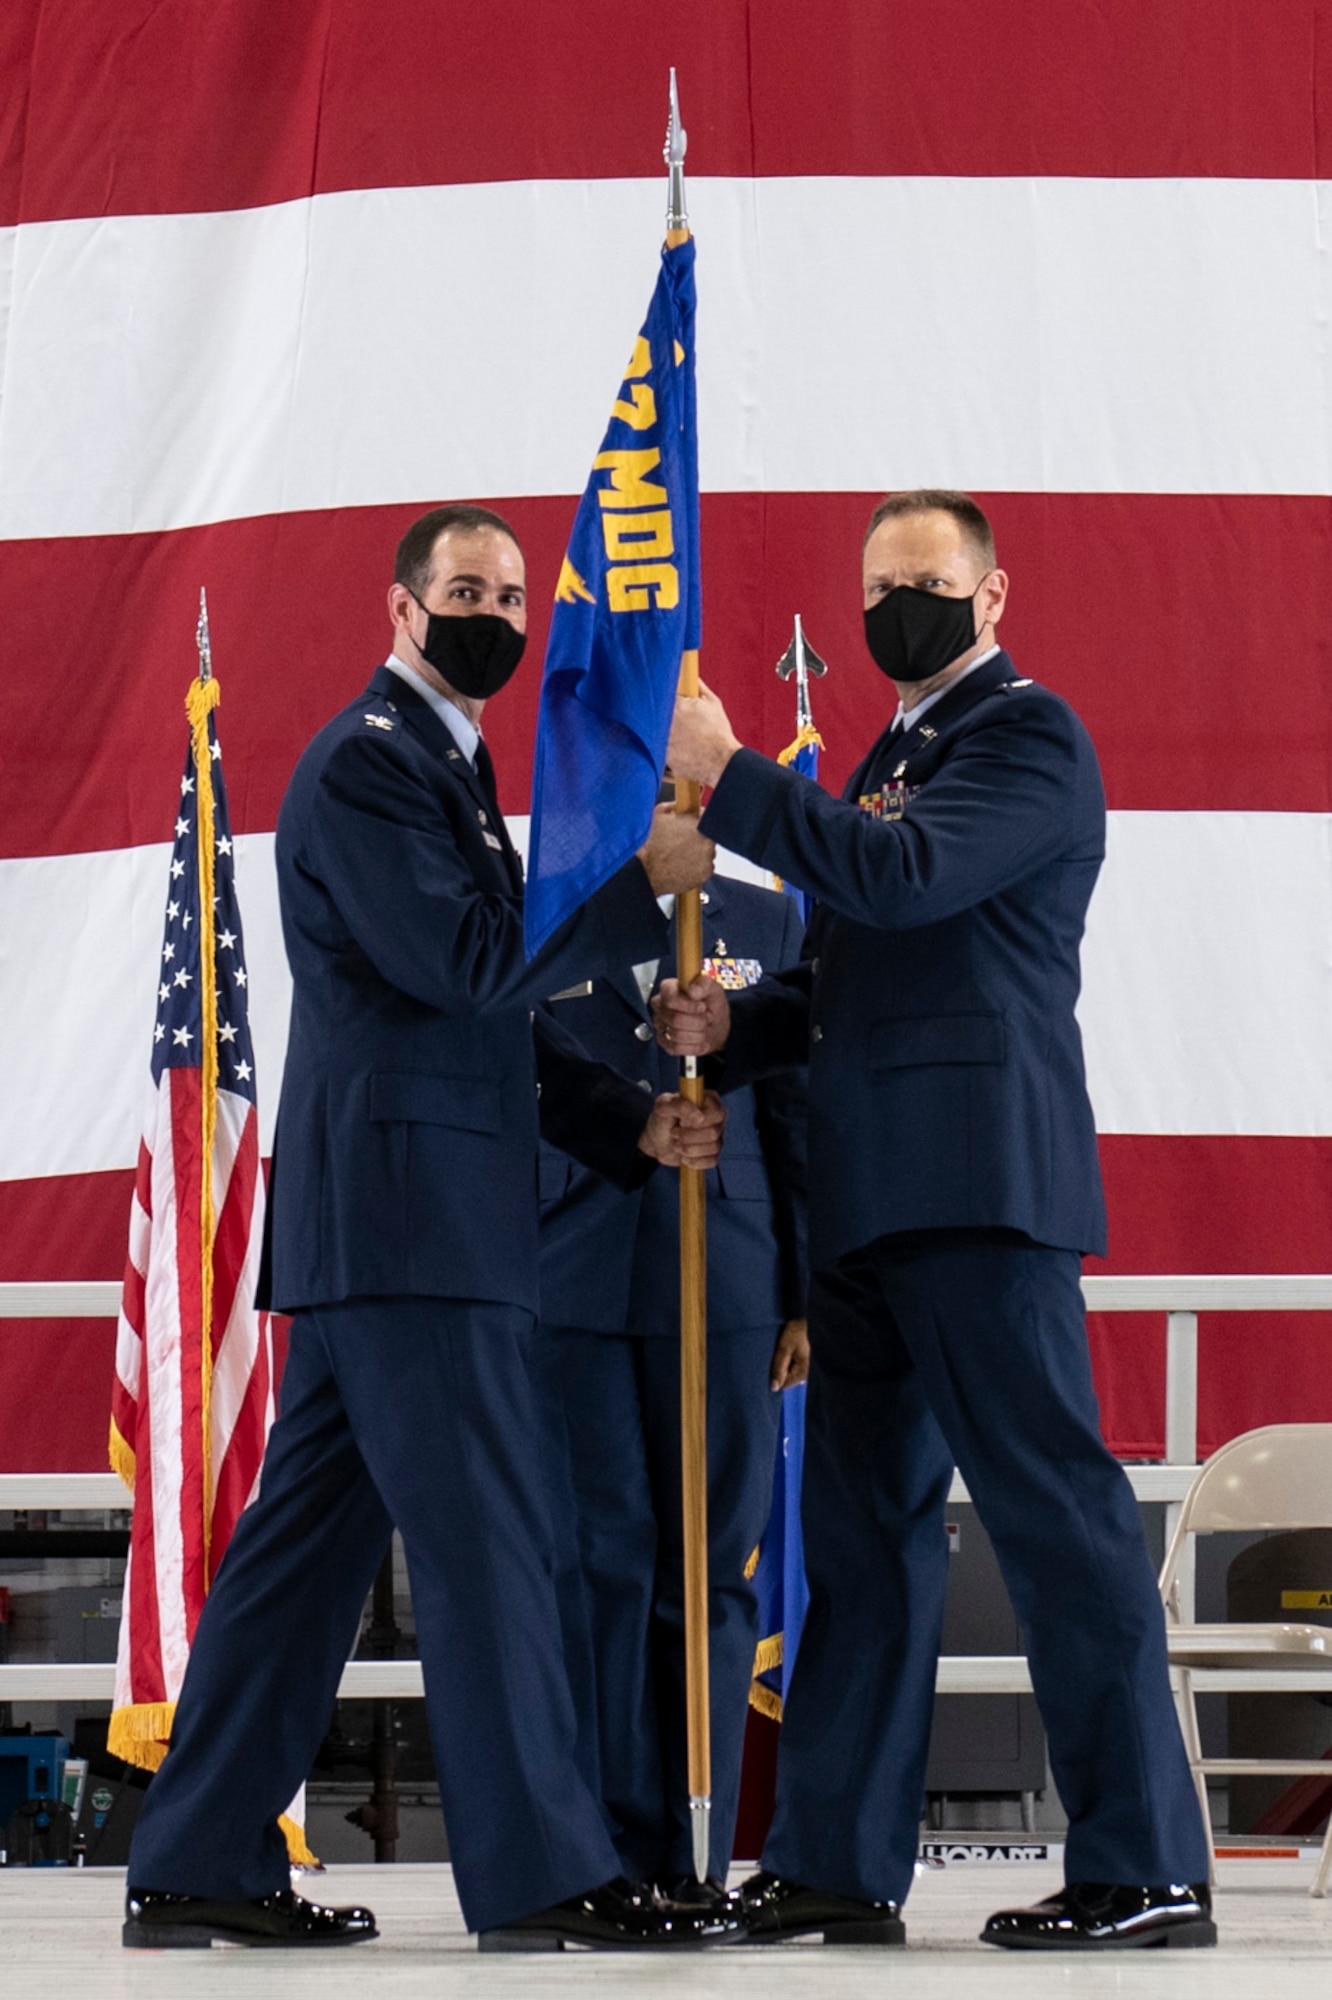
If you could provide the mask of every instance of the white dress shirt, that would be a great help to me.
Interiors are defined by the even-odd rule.
[[[405,682],[426,701],[446,727],[469,764],[475,769],[476,750],[481,733],[451,698],[428,684],[421,675],[394,654],[390,655],[382,665]]]
[[[908,711],[900,701],[891,726],[892,730],[912,728],[935,704],[979,667],[997,655],[1000,649],[997,643],[979,656],[955,679],[923,699]]]

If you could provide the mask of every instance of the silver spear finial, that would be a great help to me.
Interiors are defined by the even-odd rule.
[[[785,681],[795,677],[797,693],[797,728],[812,727],[812,715],[809,698],[808,681],[810,676],[823,677],[828,671],[826,662],[817,654],[804,637],[800,614],[795,614],[793,638],[776,665],[776,674]]]
[[[667,223],[668,232],[688,232],[688,217],[685,205],[684,180],[684,162],[688,137],[681,123],[675,69],[671,68],[669,91],[670,102],[668,128],[663,156],[669,171],[669,189]]]
[[[206,588],[200,587],[200,607],[196,630],[196,639],[199,655],[199,678],[202,683],[207,683],[212,677],[210,636],[206,596]]]

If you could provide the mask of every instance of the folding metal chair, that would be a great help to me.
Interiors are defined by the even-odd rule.
[[[1311,1670],[1332,1670],[1332,1628],[1288,1623],[1183,1625],[1179,1621],[1178,1570],[1188,1534],[1332,1527],[1332,1425],[1299,1424],[1263,1427],[1229,1441],[1201,1467],[1187,1495],[1159,1579],[1166,1612],[1169,1660],[1179,1673],[1179,1707],[1186,1748],[1207,1829],[1210,1857],[1213,1844],[1205,1775],[1320,1775],[1332,1781],[1332,1761],[1311,1759],[1203,1758],[1199,1736],[1193,1675],[1198,1670],[1252,1671],[1263,1676],[1263,1692],[1279,1674],[1283,1687],[1297,1688]],[[1310,1895],[1324,1897],[1332,1871],[1332,1819]],[[1208,1865],[1215,1880],[1214,1857]]]

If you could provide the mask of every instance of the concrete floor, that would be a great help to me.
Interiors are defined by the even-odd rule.
[[[907,1910],[910,1946],[905,1953],[826,1949],[815,1942],[761,1951],[730,1948],[667,1957],[578,1953],[480,1957],[463,1929],[447,1866],[339,1867],[304,1882],[304,1893],[327,1902],[363,1901],[376,1910],[383,1934],[376,1943],[343,1951],[280,1954],[238,1950],[180,1953],[127,1953],[118,1944],[123,1878],[117,1871],[0,1871],[0,1963],[5,1991],[79,1995],[81,2000],[209,2000],[214,1996],[283,2000],[426,2000],[492,2000],[558,1994],[609,2000],[636,1993],[682,1993],[708,2000],[771,2000],[771,1996],[884,1996],[906,2000],[958,2000],[961,1995],[1033,2000],[1055,1995],[1125,2000],[1326,2000],[1332,1991],[1332,1900],[1312,1901],[1313,1853],[1298,1860],[1222,1861],[1217,1913],[1223,1940],[1217,1950],[1065,1956],[1002,1953],[976,1944],[976,1933],[990,1909],[1034,1900],[1057,1885],[1058,1871],[1043,1864],[950,1866],[921,1876]]]

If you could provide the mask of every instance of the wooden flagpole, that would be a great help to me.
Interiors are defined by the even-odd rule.
[[[707,1880],[710,1840],[711,1782],[708,1614],[706,1318],[706,1182],[702,1169],[680,1168],[681,1360],[681,1408],[687,1752],[694,1873],[700,1882]],[[665,156],[669,171],[668,249],[689,240],[683,173],[686,137],[680,122],[674,69],[670,75],[670,114]],[[695,888],[677,896],[677,976],[682,989],[700,975],[702,956],[702,893]],[[681,1065],[680,1095],[701,1106],[706,1088],[698,1060],[688,1057]],[[699,655],[695,649],[682,653],[679,694],[696,697],[699,691]],[[701,786],[691,781],[676,781],[676,811],[691,814],[699,811]]]

